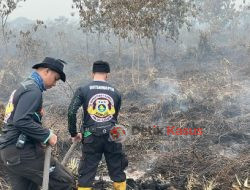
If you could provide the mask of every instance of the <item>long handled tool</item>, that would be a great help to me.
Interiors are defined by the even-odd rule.
[[[43,177],[42,190],[48,190],[49,186],[49,174],[50,164],[52,148],[49,144],[49,147],[48,145],[45,151],[45,155],[44,168]],[[73,142],[73,143],[70,148],[67,152],[61,164],[65,166],[70,156],[77,145],[77,142]]]
[[[44,168],[43,177],[42,190],[48,190],[49,184],[49,173],[50,165],[51,155],[52,147],[49,145],[48,145],[45,151],[45,155]]]
[[[61,163],[63,166],[66,166],[66,164],[73,151],[77,145],[78,142],[74,141],[73,143],[67,152],[63,159]]]

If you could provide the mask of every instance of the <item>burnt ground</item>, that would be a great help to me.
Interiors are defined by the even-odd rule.
[[[128,130],[128,140],[123,144],[129,160],[129,166],[126,171],[128,178],[128,189],[147,189],[152,190],[169,189],[194,189],[213,189],[217,190],[240,189],[240,184],[236,181],[236,176],[242,182],[247,178],[250,165],[249,152],[250,133],[249,128],[250,118],[249,64],[235,65],[222,60],[209,63],[210,67],[199,65],[199,68],[191,67],[173,72],[173,70],[156,69],[152,71],[150,76],[142,76],[143,83],[133,85],[119,86],[123,96],[123,104],[119,120]],[[64,104],[51,104],[45,101],[46,116],[43,124],[53,129],[59,135],[59,141],[52,153],[61,161],[70,145],[67,130],[67,100]],[[95,189],[112,189],[112,184],[108,176],[105,162],[101,161],[95,183]],[[202,135],[179,135],[167,134],[166,126],[174,126],[178,128],[202,129]],[[72,161],[78,162],[81,155],[79,146],[75,151],[68,165],[76,176],[76,169]],[[8,186],[7,177],[2,177],[0,183],[0,189],[6,190]],[[120,78],[121,72],[117,71],[114,77]],[[2,167],[0,176],[5,176]],[[64,89],[56,89],[61,91]]]

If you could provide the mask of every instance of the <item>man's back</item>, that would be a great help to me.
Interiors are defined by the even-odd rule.
[[[117,117],[120,109],[121,103],[121,96],[119,92],[108,83],[104,81],[94,81],[89,84],[83,87],[78,88],[72,101],[70,107],[73,110],[69,110],[69,116],[75,112],[75,108],[78,108],[82,104],[84,112],[83,115],[83,128],[94,128],[98,126],[113,126],[117,121]],[[70,116],[69,119],[69,126],[73,125],[74,121]]]
[[[47,138],[48,132],[39,133],[37,130],[41,131],[40,130],[41,124],[34,124],[35,120],[39,120],[39,118],[34,118],[33,113],[39,112],[42,107],[42,93],[36,85],[32,79],[28,79],[20,84],[20,85],[17,89],[13,91],[9,99],[9,101],[6,107],[6,111],[4,119],[4,125],[2,130],[3,134],[0,138],[1,138],[0,143],[0,149],[12,144],[16,143],[18,137],[21,133],[23,131],[29,134],[30,130],[35,130],[35,137],[40,139],[42,137],[39,135],[46,135],[42,138]],[[32,141],[32,139],[28,139],[28,141]],[[33,99],[35,101],[30,101]]]
[[[126,175],[124,171],[127,165],[127,160],[125,155],[123,152],[121,143],[116,143],[109,138],[109,133],[112,128],[117,122],[117,118],[121,105],[121,96],[119,92],[108,83],[106,81],[110,72],[110,68],[108,63],[103,61],[94,61],[92,72],[93,82],[83,87],[77,89],[71,101],[68,112],[69,131],[73,140],[82,140],[83,143],[82,148],[82,152],[83,158],[80,162],[79,169],[79,177],[78,181],[79,185],[78,190],[90,190],[93,184],[99,162],[104,154],[109,172],[111,180],[114,181],[114,186],[115,190],[126,190]],[[76,121],[77,121],[76,117],[77,111],[81,105],[83,108],[83,123],[81,132],[77,132]]]
[[[41,122],[41,118],[43,114],[42,107],[42,92],[56,85],[56,82],[60,79],[65,82],[66,76],[63,70],[63,61],[54,58],[46,57],[42,63],[35,64],[32,68],[36,69],[25,82],[23,82],[19,88],[13,92],[6,107],[4,122],[3,133],[0,137],[0,160],[6,166],[9,180],[13,190],[25,190],[29,189],[36,190],[42,185],[43,177],[43,168],[45,156],[43,145],[48,143],[49,145],[54,146],[57,142],[57,136],[47,128],[43,127]],[[49,189],[54,190],[72,190],[75,185],[74,182],[73,176],[66,171],[64,167],[60,164],[52,157],[51,159],[50,166],[54,170],[50,172],[49,179]]]

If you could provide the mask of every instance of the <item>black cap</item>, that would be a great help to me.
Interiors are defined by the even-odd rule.
[[[97,61],[93,63],[93,67],[92,71],[93,73],[98,72],[106,73],[110,73],[110,67],[108,62],[103,61],[99,60],[101,61]]]
[[[46,57],[43,61],[42,63],[36,64],[32,67],[34,69],[41,68],[39,67],[48,68],[56,72],[60,75],[60,79],[64,82],[66,81],[66,76],[64,72],[63,73],[64,64],[66,64],[66,62],[60,59],[55,59],[50,57]]]

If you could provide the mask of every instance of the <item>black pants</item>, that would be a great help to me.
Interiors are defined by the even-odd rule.
[[[109,175],[112,181],[117,182],[122,182],[126,180],[126,176],[124,170],[128,165],[127,156],[122,152],[122,143],[116,143],[108,141],[108,135],[98,136],[91,135],[85,138],[82,147],[82,158],[79,167],[79,187],[91,187],[95,177],[98,165],[102,157],[103,152],[104,153],[105,159],[107,164]]]
[[[28,144],[22,149],[16,149],[15,145],[11,145],[0,151],[0,157],[7,169],[8,176],[13,190],[38,190],[42,183],[43,178],[44,156],[44,150],[34,145]],[[51,162],[51,167],[54,167],[53,171],[50,172],[49,183],[49,190],[72,190],[75,186],[74,178],[72,177],[70,173],[66,171],[64,167],[54,159],[52,157]]]

